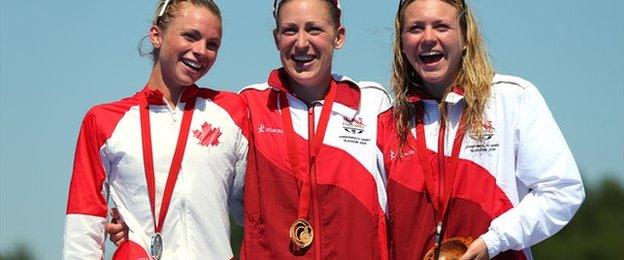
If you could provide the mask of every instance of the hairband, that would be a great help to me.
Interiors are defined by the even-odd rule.
[[[277,17],[278,7],[279,5],[282,0],[274,0],[273,7],[273,14],[276,19]],[[339,11],[341,11],[340,1],[338,0],[333,0],[331,1],[335,4]]]
[[[163,16],[169,3],[170,3],[170,0],[165,0],[165,1],[157,17],[159,17]]]

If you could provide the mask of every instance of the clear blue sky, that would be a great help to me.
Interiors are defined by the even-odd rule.
[[[58,259],[61,255],[64,215],[75,142],[81,118],[90,106],[130,95],[143,87],[148,77],[150,60],[138,57],[136,46],[148,28],[155,0],[110,1],[44,0],[14,1],[0,0],[0,253],[9,250],[18,242],[27,242],[39,259]],[[574,1],[554,0],[469,0],[476,12],[493,60],[499,72],[523,77],[533,82],[544,95],[572,150],[587,182],[595,183],[605,176],[612,176],[624,184],[624,67],[622,63],[624,56],[624,2],[617,0]],[[216,65],[200,83],[215,88],[236,91],[246,84],[265,81],[268,70],[279,66],[279,61],[270,32],[273,27],[271,0],[219,0],[224,18],[224,40]],[[344,22],[347,28],[347,44],[335,57],[335,71],[359,80],[373,80],[388,86],[393,18],[397,5],[395,0],[343,0]]]

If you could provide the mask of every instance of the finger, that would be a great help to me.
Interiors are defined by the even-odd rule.
[[[122,239],[116,242],[113,243],[117,246],[119,246],[125,242],[126,242],[127,239],[126,238],[122,238]]]
[[[105,230],[106,232],[112,235],[113,234],[120,233],[118,232],[124,231],[125,228],[123,224],[115,223],[108,223],[107,225],[106,223]]]

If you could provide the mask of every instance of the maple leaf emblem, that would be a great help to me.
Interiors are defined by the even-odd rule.
[[[219,128],[213,128],[211,124],[210,124],[206,122],[205,121],[200,132],[200,130],[195,130],[193,131],[193,135],[199,140],[201,145],[206,146],[210,145],[215,146],[219,144],[219,140],[218,139],[222,133],[221,133]]]

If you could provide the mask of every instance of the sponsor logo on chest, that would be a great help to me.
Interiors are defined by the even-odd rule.
[[[268,127],[263,123],[260,123],[258,127],[257,128],[257,133],[260,134],[266,133],[279,134],[283,134],[284,130],[283,129]]]
[[[357,117],[352,119],[346,118],[348,117],[343,117],[342,127],[346,133],[338,136],[343,142],[361,145],[366,145],[372,140],[366,134],[367,128],[366,124],[363,122],[362,118]]]
[[[480,136],[473,132],[470,132],[468,135],[472,141],[466,146],[466,149],[471,152],[474,153],[495,152],[500,146],[499,141],[492,138],[495,136],[496,130],[492,125],[492,121],[485,121],[483,125],[484,125],[483,133]]]

